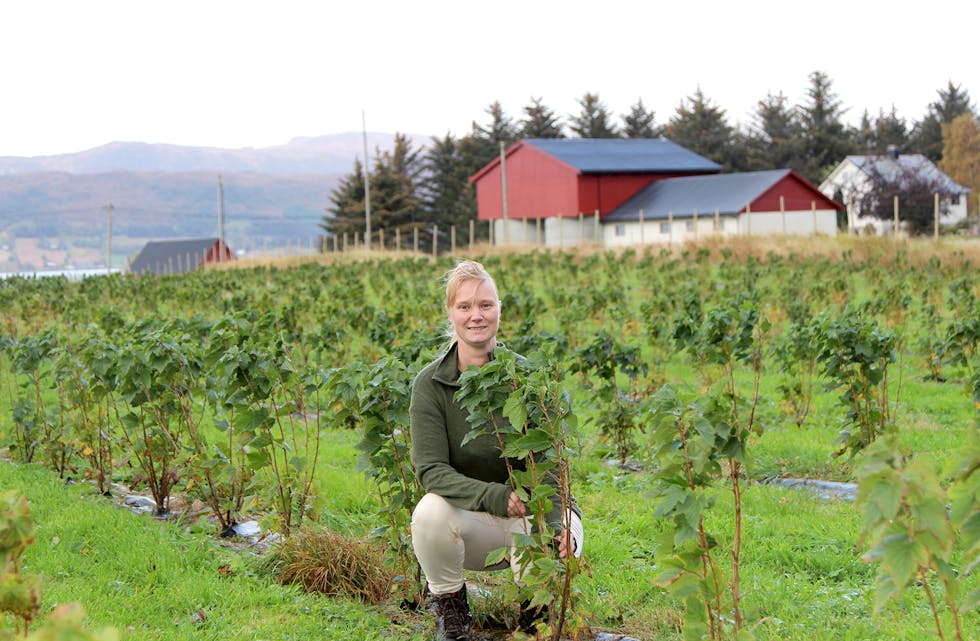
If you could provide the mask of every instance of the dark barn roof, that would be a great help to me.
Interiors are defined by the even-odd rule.
[[[721,215],[735,215],[783,179],[792,174],[791,169],[674,178],[655,182],[637,193],[604,218],[602,222],[625,222],[638,220],[638,213],[642,208],[645,219],[666,219],[670,214],[680,217],[692,216],[695,209],[702,215],[709,215],[718,210]]]
[[[135,258],[130,266],[130,272],[137,273],[150,272],[155,274],[182,273],[194,270],[207,259],[209,251],[216,247],[219,241],[217,237],[210,238],[170,240],[164,241],[149,241]],[[225,246],[222,259],[231,258]]]
[[[584,173],[625,173],[642,172],[647,173],[688,171],[701,172],[717,172],[721,170],[721,166],[664,138],[650,139],[527,139],[522,142],[537,148]]]

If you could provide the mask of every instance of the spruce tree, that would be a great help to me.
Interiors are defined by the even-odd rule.
[[[468,229],[470,220],[476,220],[476,206],[474,188],[467,182],[471,172],[464,155],[464,143],[447,134],[443,139],[432,138],[432,142],[425,155],[423,163],[425,177],[422,183],[422,197],[427,219],[445,229],[453,225],[457,226],[457,242],[463,244],[468,241]]]
[[[416,224],[427,222],[422,215],[422,205],[420,191],[420,177],[422,166],[419,150],[413,149],[411,141],[404,135],[396,132],[393,149],[378,153],[373,170],[370,177],[372,226],[373,230],[384,229],[386,233],[401,229],[403,234]]]
[[[939,99],[928,106],[926,116],[913,127],[911,146],[912,150],[925,155],[936,163],[942,158],[943,149],[942,125],[949,124],[960,115],[967,113],[976,116],[976,111],[970,100],[968,92],[949,81],[946,90],[938,89]]]
[[[659,137],[663,133],[663,129],[655,125],[655,115],[653,110],[647,111],[643,103],[642,99],[638,99],[636,103],[631,106],[630,113],[622,116],[623,124],[622,132],[624,137],[638,139]]]
[[[712,104],[699,87],[694,94],[681,103],[667,125],[666,134],[670,140],[688,149],[720,164],[727,170],[741,169],[744,165],[744,156],[738,144],[740,140],[732,126],[728,124],[724,110]]]
[[[893,105],[891,111],[886,114],[882,109],[876,118],[872,119],[866,109],[862,116],[861,122],[857,130],[853,133],[855,151],[860,154],[879,155],[887,153],[893,148],[900,151],[906,150],[909,144],[907,127],[904,119],[899,116]]]
[[[564,138],[563,125],[560,120],[551,109],[544,105],[541,98],[532,98],[530,105],[523,107],[525,116],[521,122],[519,131],[521,138]]]
[[[809,181],[819,184],[834,167],[848,155],[858,151],[852,137],[842,121],[842,117],[845,111],[832,88],[832,83],[826,73],[815,71],[809,75],[811,85],[807,91],[807,101],[801,108],[803,132],[805,165],[801,168],[801,172]]]
[[[587,93],[577,101],[581,108],[579,115],[570,117],[570,129],[581,138],[619,138],[618,132],[612,122],[612,115],[597,93]]]
[[[803,167],[802,125],[797,111],[789,105],[786,96],[780,93],[776,95],[768,94],[766,98],[758,102],[746,140],[746,167],[751,170],[763,170],[788,168],[798,170]]]
[[[365,194],[363,165],[359,159],[355,159],[353,171],[342,178],[329,196],[330,204],[326,209],[329,215],[323,216],[319,225],[326,235],[341,237],[346,233],[353,237],[354,233],[364,234],[365,226]]]
[[[373,169],[369,172],[372,234],[383,228],[386,233],[392,233],[397,229],[407,230],[417,223],[424,222],[420,191],[420,176],[422,169],[419,150],[413,149],[411,141],[404,134],[395,133],[393,149],[382,152],[376,148]],[[332,216],[324,216],[319,225],[326,233],[339,236],[357,234],[362,238],[366,229],[365,194],[363,175],[363,166],[358,158],[355,162],[353,172],[342,178],[330,196],[330,206],[326,209]]]

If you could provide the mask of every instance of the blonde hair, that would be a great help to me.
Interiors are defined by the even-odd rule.
[[[445,307],[447,311],[451,309],[457,295],[459,289],[463,282],[470,280],[488,281],[493,287],[495,296],[499,299],[499,295],[495,281],[481,263],[471,260],[461,260],[453,269],[446,273],[444,278],[446,282],[446,290]]]

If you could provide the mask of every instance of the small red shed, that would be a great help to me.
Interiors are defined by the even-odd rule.
[[[129,268],[130,273],[151,273],[156,275],[192,272],[207,263],[224,262],[236,259],[234,254],[225,243],[215,237],[196,239],[185,239],[148,242],[133,260]]]
[[[478,216],[480,220],[502,219],[503,170],[506,180],[507,214],[510,219],[568,217],[598,212],[602,218],[649,184],[662,179],[720,173],[721,166],[664,138],[650,139],[528,139],[517,142],[505,151],[503,166],[499,157],[470,178],[476,189]]]

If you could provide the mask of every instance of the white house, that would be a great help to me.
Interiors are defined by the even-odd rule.
[[[845,204],[847,211],[849,228],[853,230],[869,229],[880,235],[892,232],[893,222],[862,214],[859,203],[873,186],[872,176],[877,175],[888,181],[902,182],[903,177],[915,176],[924,182],[938,186],[945,195],[941,196],[941,208],[940,225],[951,225],[964,220],[967,215],[967,196],[970,190],[957,184],[922,154],[901,154],[892,149],[885,155],[847,156],[818,187],[823,194]]]

